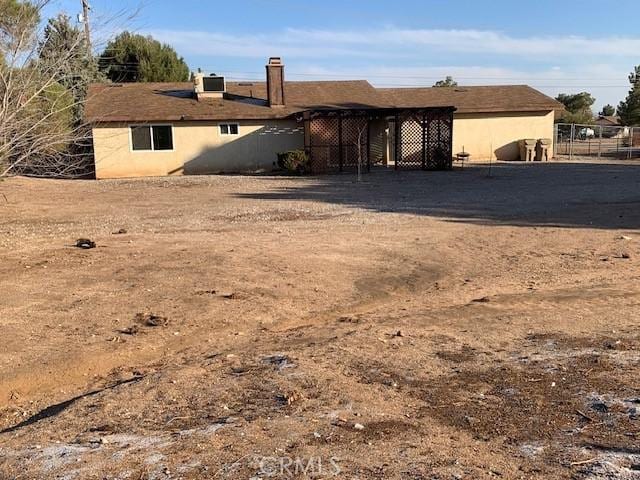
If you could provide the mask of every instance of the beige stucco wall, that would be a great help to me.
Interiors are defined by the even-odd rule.
[[[472,155],[471,160],[483,161],[490,160],[519,160],[519,151],[518,140],[530,138],[536,139],[547,138],[553,141],[554,123],[554,111],[546,112],[511,114],[454,114],[454,125],[453,152],[455,154],[464,150]]]
[[[174,150],[170,151],[140,152],[131,150],[128,124],[106,124],[94,127],[93,136],[97,178],[108,178],[237,172],[270,171],[277,163],[277,153],[304,147],[303,125],[291,120],[276,120],[260,122],[176,122],[172,124],[173,130]],[[553,140],[554,112],[515,114],[455,114],[454,122],[453,154],[461,152],[463,148],[472,155],[471,161],[502,160],[517,160],[519,156],[518,141],[525,138],[548,138]],[[372,129],[372,156],[374,161],[384,160],[385,148],[376,148],[377,142],[385,139],[383,124]],[[219,130],[218,123],[239,123],[239,136],[221,136]]]
[[[289,150],[303,148],[304,141],[303,126],[292,120],[276,120],[259,122],[173,122],[173,150],[149,152],[132,151],[130,145],[129,124],[106,124],[94,127],[93,136],[97,178],[114,178],[144,176],[154,176],[271,170],[277,163],[277,153]],[[218,123],[239,123],[239,136],[222,136],[219,131]]]

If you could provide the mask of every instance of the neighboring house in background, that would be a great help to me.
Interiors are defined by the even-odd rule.
[[[620,117],[616,116],[604,116],[600,115],[594,122],[595,128],[595,136],[598,137],[601,135],[606,138],[611,138],[624,139],[629,137],[630,133],[630,128],[622,125],[621,122]]]
[[[376,120],[369,123],[367,141],[371,154],[367,159],[377,163],[392,163],[394,158],[389,131],[391,115],[400,111],[409,114],[436,107],[450,112],[457,108],[453,123],[453,146],[448,136],[448,151],[455,154],[463,148],[472,155],[472,160],[516,160],[518,156],[518,140],[525,138],[553,138],[554,111],[563,108],[558,102],[527,86],[379,89],[362,80],[284,82],[284,67],[278,58],[271,58],[267,67],[267,82],[227,82],[221,77],[194,76],[194,83],[162,84],[153,83],[95,84],[90,87],[85,112],[85,119],[92,124],[95,162],[97,178],[268,171],[277,166],[277,153],[305,147],[310,136],[303,118],[306,112],[352,112],[359,115],[376,112]],[[343,156],[343,147],[337,150]]]
[[[612,127],[621,126],[621,124],[620,117],[616,116],[606,116],[600,115],[597,120],[595,120],[594,124],[598,126],[608,127]]]

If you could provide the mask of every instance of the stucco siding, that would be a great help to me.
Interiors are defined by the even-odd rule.
[[[277,153],[293,149],[303,148],[304,139],[303,126],[292,120],[275,120],[259,122],[181,122],[173,123],[173,151],[132,151],[130,142],[129,125],[124,123],[99,125],[93,128],[94,152],[97,178],[118,178],[127,177],[217,173],[221,172],[266,171],[273,169],[277,161]],[[219,123],[239,123],[239,135],[221,135]]]
[[[291,120],[273,120],[257,122],[173,122],[173,151],[132,151],[128,123],[110,123],[95,126],[93,130],[94,151],[97,178],[112,178],[232,172],[252,172],[273,170],[277,161],[277,153],[304,147],[303,125]],[[501,160],[517,160],[519,156],[518,141],[525,138],[549,138],[553,141],[554,116],[552,112],[509,114],[456,114],[454,118],[453,147],[454,154],[464,150],[470,153],[472,161]],[[386,147],[385,121],[372,124],[371,134],[372,162],[385,161]],[[219,123],[239,123],[239,135],[221,135]]]
[[[492,159],[509,161],[519,159],[519,151],[518,140],[530,138],[534,139],[547,138],[553,141],[554,121],[554,111],[548,112],[508,114],[454,114],[453,154],[455,154],[464,150],[472,155],[471,160],[484,161]]]

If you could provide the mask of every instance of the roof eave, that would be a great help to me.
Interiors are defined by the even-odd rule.
[[[282,112],[281,116],[274,113],[273,115],[256,115],[214,116],[188,115],[165,117],[146,117],[120,116],[122,117],[113,116],[96,118],[90,117],[85,118],[85,122],[92,125],[114,123],[131,123],[138,122],[142,123],[161,122],[177,122],[200,121],[209,121],[213,122],[228,121],[255,121],[282,120],[290,118],[294,116],[296,112]]]
[[[502,113],[506,114],[508,113],[512,114],[519,113],[534,113],[538,112],[545,113],[549,113],[558,109],[558,107],[552,106],[539,106],[535,107],[531,107],[507,109],[503,108],[486,108],[478,109],[466,108],[462,107],[457,109],[456,113],[477,114],[489,114]]]

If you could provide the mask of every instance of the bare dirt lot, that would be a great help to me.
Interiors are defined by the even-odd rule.
[[[374,172],[357,185],[352,176],[305,178],[223,176],[109,181],[52,181],[15,178],[0,183],[0,479],[170,479],[315,478],[404,479],[517,478],[640,479],[640,164],[555,164],[515,165],[477,166],[451,172]],[[75,240],[85,237],[97,242],[93,250],[74,248]]]

